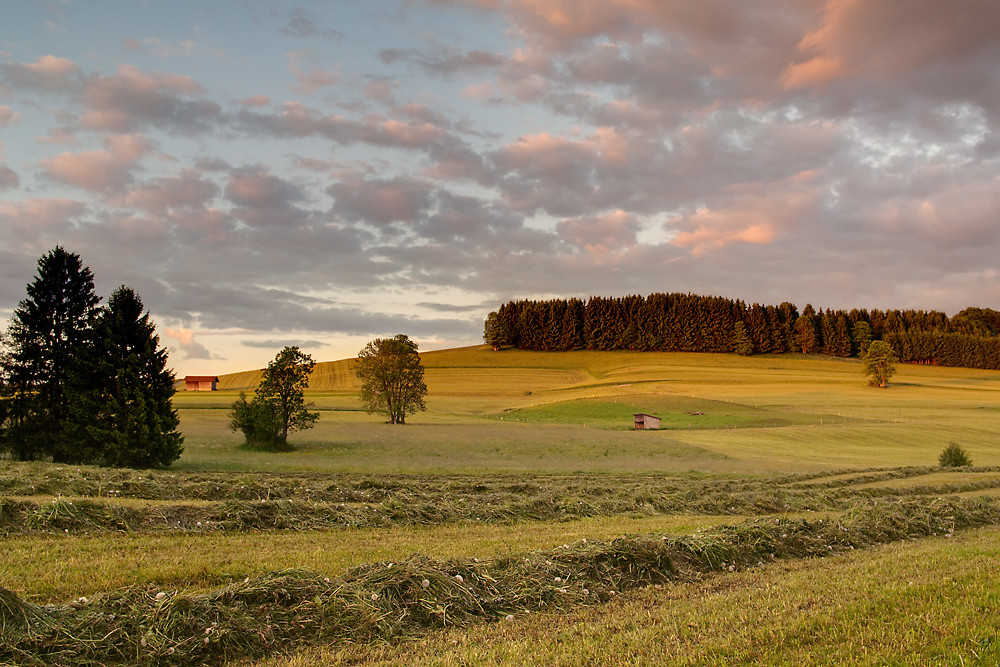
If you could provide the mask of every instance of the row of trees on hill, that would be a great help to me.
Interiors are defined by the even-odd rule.
[[[889,341],[900,361],[1000,369],[1000,312],[971,307],[952,317],[937,311],[909,310],[817,310],[808,304],[800,314],[795,304],[764,305],[717,297],[675,293],[648,296],[594,297],[587,299],[525,300],[508,302],[487,317],[484,328],[484,341],[497,349],[512,346],[522,349],[546,351],[575,350],[600,350],[734,352],[744,355],[795,352],[847,357],[864,355],[873,339]]]
[[[180,457],[183,439],[177,430],[180,421],[170,402],[174,391],[174,373],[166,368],[167,351],[159,347],[159,339],[138,295],[125,285],[113,292],[104,308],[94,290],[93,274],[76,254],[57,247],[38,260],[37,276],[27,287],[27,296],[15,309],[3,341],[0,363],[0,452],[18,460],[48,459],[58,463],[82,464],[87,463],[123,467],[164,467]]]

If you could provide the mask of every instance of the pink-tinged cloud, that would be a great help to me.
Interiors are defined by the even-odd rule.
[[[107,195],[119,192],[133,180],[132,172],[137,166],[140,159],[149,149],[148,141],[142,135],[117,135],[106,138],[107,150],[98,150],[79,153],[65,153],[41,160],[41,164],[49,178],[71,185]]]
[[[306,157],[299,157],[295,159],[295,164],[297,167],[311,171],[320,172],[327,172],[334,168],[334,163],[329,160],[324,160]]]
[[[164,336],[175,340],[179,346],[182,353],[185,359],[203,359],[208,360],[217,358],[203,345],[195,340],[195,334],[192,330],[182,327],[168,328],[164,331]]]
[[[0,165],[0,190],[9,189],[15,189],[19,187],[20,183],[19,177],[17,173],[5,166]]]
[[[400,178],[388,180],[365,180],[358,178],[347,178],[329,187],[326,191],[335,198],[334,213],[349,220],[355,221],[359,220],[386,224],[396,222],[413,223],[430,207],[430,186],[424,182],[408,178]]]
[[[83,77],[83,70],[71,60],[50,55],[40,57],[35,63],[3,63],[0,67],[14,87],[21,88],[32,88],[53,91],[70,91],[79,85]]]
[[[240,103],[245,107],[260,107],[269,105],[271,102],[271,98],[266,95],[256,95],[243,99]]]
[[[0,105],[0,128],[6,127],[15,123],[21,118],[21,114],[17,113],[10,109],[10,107],[5,105]]]
[[[392,103],[395,92],[401,85],[398,81],[391,79],[379,79],[368,84],[361,90],[364,97],[370,100],[386,104]]]
[[[711,251],[736,243],[765,245],[776,242],[782,234],[790,232],[805,222],[814,220],[821,201],[822,188],[819,182],[820,172],[806,171],[776,183],[759,183],[737,184],[726,189],[719,204],[701,208],[692,214],[676,217],[666,222],[665,229],[676,233],[671,242],[675,247],[690,248],[693,256],[701,256]]]
[[[489,100],[497,95],[497,90],[495,84],[491,81],[487,81],[476,84],[471,84],[462,89],[459,94],[463,99]]]
[[[895,236],[924,239],[935,247],[952,251],[960,249],[973,249],[995,247],[1000,241],[1000,228],[997,224],[997,216],[1000,211],[1000,177],[994,176],[965,183],[944,183],[926,197],[896,198],[883,202],[872,211],[871,218],[878,228]]]
[[[594,158],[594,146],[586,142],[577,141],[543,132],[538,134],[521,136],[516,142],[505,147],[494,155],[494,160],[502,169],[515,170],[535,176],[558,179],[561,172],[573,171]]]
[[[311,95],[321,88],[336,85],[340,78],[340,68],[331,71],[315,66],[305,70],[301,65],[302,61],[310,57],[308,52],[299,51],[286,54],[288,71],[296,78],[297,83],[293,88],[302,93]]]
[[[150,180],[130,190],[124,197],[122,203],[124,207],[141,209],[147,211],[161,214],[169,209],[199,209],[204,207],[218,195],[219,189],[213,182],[203,179],[193,169],[186,169],[181,174]]]
[[[582,248],[594,256],[601,257],[634,246],[636,242],[636,235],[641,225],[634,215],[621,210],[617,210],[601,216],[570,219],[559,222],[556,228],[557,232],[565,241]]]
[[[123,65],[115,75],[91,77],[80,94],[87,108],[82,117],[82,125],[90,129],[123,132],[133,129],[144,123],[170,126],[173,130],[206,129],[221,111],[217,104],[199,98],[205,90],[190,76],[167,73],[146,73],[133,66]]]
[[[53,144],[76,145],[79,141],[74,134],[66,128],[59,127],[49,128],[49,130],[46,135],[41,137],[36,137],[36,142],[44,144]]]
[[[228,199],[239,206],[251,208],[268,208],[283,207],[302,198],[301,191],[289,182],[274,175],[264,167],[254,166],[235,170],[230,174],[226,184],[225,194]]]
[[[260,134],[278,137],[296,137],[319,136],[343,145],[365,143],[380,146],[419,149],[425,148],[447,136],[447,131],[431,122],[410,118],[402,120],[375,113],[359,121],[338,114],[321,116],[314,110],[298,102],[283,103],[279,114],[258,113],[247,110],[240,115],[245,130],[255,135]],[[405,107],[398,112],[405,116],[411,116],[411,107]]]
[[[36,254],[43,249],[38,247],[40,239],[51,237],[57,239],[64,238],[76,220],[87,212],[87,207],[83,202],[64,199],[31,199],[23,201],[11,202],[0,201],[0,223],[5,231],[4,245],[7,250],[21,246],[28,252]]]
[[[797,47],[803,59],[788,65],[780,80],[785,89],[824,85],[836,79],[856,75],[885,77],[897,75],[933,64],[938,66],[967,58],[979,51],[996,48],[997,27],[1000,23],[1000,3],[977,0],[965,0],[955,3],[947,3],[936,0],[826,0],[820,26],[803,37]]]

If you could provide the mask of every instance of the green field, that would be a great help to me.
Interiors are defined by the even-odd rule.
[[[168,471],[132,471],[0,462],[0,583],[23,608],[0,596],[0,664],[255,664],[287,667],[336,664],[559,665],[709,664],[997,664],[1000,587],[995,578],[1000,500],[1000,372],[902,365],[889,389],[869,388],[856,361],[797,355],[763,356],[607,352],[537,353],[479,347],[424,353],[429,408],[398,427],[362,411],[349,361],[317,364],[309,396],[322,415],[315,429],[291,435],[291,453],[246,452],[228,425],[227,409],[240,390],[252,389],[255,372],[221,377],[222,392],[176,394],[186,451]],[[116,641],[77,642],[81,654],[50,637],[47,644],[9,643],[24,608],[59,619],[66,637],[100,627]],[[492,580],[503,620],[482,600],[466,610],[468,589],[455,590],[446,573],[459,567],[475,585]],[[713,535],[731,565],[766,541],[772,560],[721,567],[691,536]],[[575,588],[531,578],[559,559],[562,547],[571,550]],[[937,469],[937,455],[952,441],[968,451],[974,469]],[[400,616],[383,592],[358,602],[356,588],[376,585],[418,605]],[[252,586],[261,624],[231,616]],[[663,418],[658,431],[632,431],[636,411]],[[645,562],[644,550],[661,543],[677,550]],[[407,588],[426,576],[435,599]],[[411,573],[390,581],[390,562]],[[128,655],[99,652],[111,645],[130,647]],[[275,572],[290,572],[277,587],[267,588]],[[510,570],[519,562],[543,569]]]

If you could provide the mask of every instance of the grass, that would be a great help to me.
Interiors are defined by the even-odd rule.
[[[223,392],[176,395],[186,441],[183,457],[167,471],[132,471],[0,462],[0,587],[0,621],[8,629],[34,614],[87,618],[93,625],[68,630],[80,640],[103,628],[128,655],[100,655],[98,637],[47,661],[221,664],[248,655],[291,653],[260,664],[297,666],[327,664],[962,664],[996,664],[997,587],[987,564],[996,561],[996,528],[968,529],[943,539],[919,520],[943,495],[978,504],[1000,490],[1000,373],[904,365],[887,391],[868,388],[855,361],[793,355],[753,357],[695,354],[494,351],[478,347],[427,353],[428,410],[399,428],[361,410],[349,361],[319,364],[310,398],[322,414],[316,429],[292,435],[292,453],[243,452],[226,414],[240,387],[251,388],[259,372],[222,377]],[[592,604],[578,595],[556,613],[536,601],[514,610],[515,621],[429,632],[426,625],[389,625],[341,598],[324,580],[355,582],[377,574],[382,586],[406,586],[371,565],[391,560],[436,582],[444,563],[496,563],[516,552],[544,565],[567,543],[582,563],[639,554],[641,542],[621,542],[618,552],[579,548],[579,541],[661,533],[674,538],[748,522],[742,550],[755,555],[762,521],[794,520],[825,535],[816,520],[846,521],[858,505],[910,506],[914,511],[874,518],[867,530],[901,542],[851,552],[839,531],[817,545],[834,545],[832,558],[781,561],[732,572],[713,566]],[[146,611],[157,591],[170,595],[171,620],[148,639]],[[937,468],[937,456],[948,442],[960,443],[978,467],[954,471]],[[666,428],[657,432],[632,432],[632,412],[658,413]],[[364,626],[323,635],[312,620],[352,617]],[[329,602],[338,614],[301,615],[314,598]],[[90,612],[135,619],[111,627]],[[70,603],[82,595],[102,602],[84,609]],[[532,572],[511,569],[510,581],[531,580]],[[812,554],[798,542],[788,556]],[[299,602],[285,606],[282,589]]]
[[[102,664],[221,664],[233,656],[257,656],[316,640],[383,641],[437,627],[464,626],[543,611],[568,610],[614,600],[618,593],[636,588],[695,580],[720,572],[755,569],[774,559],[827,557],[893,541],[943,534],[950,538],[956,531],[1000,523],[1000,504],[983,499],[923,502],[876,502],[857,507],[835,520],[762,519],[678,537],[652,535],[603,541],[585,539],[544,551],[512,554],[488,560],[474,558],[443,560],[414,555],[399,562],[377,563],[353,569],[338,579],[294,569],[253,577],[205,594],[175,593],[147,585],[91,598],[81,597],[70,604],[41,607],[22,601],[4,590],[3,622],[10,643],[0,647],[0,658],[16,658],[26,664],[44,664],[51,656],[67,665]]]
[[[62,535],[25,535],[6,538],[4,559],[0,563],[0,582],[34,604],[54,603],[128,586],[152,586],[166,590],[204,591],[252,576],[298,567],[337,576],[356,566],[383,561],[399,561],[418,552],[432,554],[439,558],[497,558],[513,552],[540,550],[586,538],[609,539],[622,535],[654,532],[681,534],[747,518],[710,516],[658,516],[641,517],[619,515],[566,521],[524,522],[499,525],[468,524],[425,526],[396,526],[358,530],[221,534],[217,533]]]
[[[509,666],[532,664],[571,667],[590,665],[892,665],[922,667],[929,665],[993,665],[1000,662],[1000,639],[995,620],[1000,610],[1000,596],[995,577],[995,564],[1000,557],[1000,528],[990,527],[949,538],[939,537],[841,554],[829,559],[785,561],[742,572],[726,573],[704,580],[632,591],[603,606],[586,608],[567,614],[520,615],[514,622],[435,632],[413,642],[374,647],[345,645],[312,648],[252,663],[258,667],[317,667],[321,665],[350,664],[359,667],[393,667],[416,664],[449,667],[462,665]]]
[[[886,391],[867,386],[857,361],[789,354],[746,357],[706,354],[603,352],[542,353],[474,347],[422,354],[428,387],[428,411],[411,416],[408,426],[394,427],[362,411],[348,361],[317,364],[316,380],[308,395],[322,414],[316,429],[292,435],[293,456],[233,451],[240,439],[228,428],[227,409],[236,396],[236,390],[208,394],[181,392],[175,398],[187,439],[177,470],[205,469],[358,472],[381,470],[394,473],[631,472],[700,470],[708,472],[771,472],[882,466],[933,465],[947,442],[960,443],[977,465],[1000,466],[1000,451],[994,436],[1000,412],[1000,376],[995,371],[903,365]],[[632,433],[632,412],[647,412],[663,417],[664,431]],[[222,387],[252,386],[252,374],[222,377]]]

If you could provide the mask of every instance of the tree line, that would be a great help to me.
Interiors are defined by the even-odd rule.
[[[521,300],[508,302],[489,314],[484,324],[484,341],[497,349],[508,347],[541,351],[596,350],[671,351],[759,354],[794,352],[842,357],[863,356],[874,339],[889,342],[899,361],[990,369],[1000,369],[1000,311],[970,307],[951,317],[940,311],[859,309],[844,310],[816,309],[809,303],[800,313],[794,304],[764,305],[719,297],[677,293],[658,293],[647,296],[593,297],[586,299]]]
[[[179,419],[171,404],[175,376],[167,367],[167,351],[159,346],[159,339],[139,296],[129,287],[123,285],[112,294],[104,307],[95,293],[93,275],[76,254],[57,247],[39,259],[36,277],[27,287],[27,296],[15,309],[0,350],[0,453],[17,460],[51,460],[58,463],[103,465],[121,467],[160,467],[169,465],[181,455],[183,438],[178,431]]]

